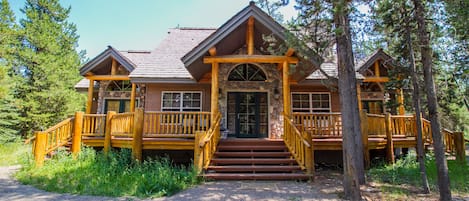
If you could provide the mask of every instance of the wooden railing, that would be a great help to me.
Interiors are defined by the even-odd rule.
[[[313,174],[314,170],[314,163],[313,144],[312,139],[310,134],[305,131],[300,132],[293,122],[294,121],[284,114],[284,133],[283,137],[284,141],[290,152],[303,170],[306,170],[307,174]],[[307,117],[309,116],[298,115],[301,117]],[[299,119],[303,120],[306,118],[301,118]]]
[[[83,119],[83,123],[82,136],[87,137],[104,137],[105,133],[106,121],[106,114],[84,114]]]
[[[415,117],[411,115],[392,115],[391,118],[391,127],[393,136],[412,137],[416,137],[415,128]]]
[[[110,131],[111,136],[116,137],[125,137],[132,138],[133,134],[134,117],[134,113],[130,112],[126,113],[121,113],[113,115],[111,119],[111,133]]]
[[[423,142],[430,144],[433,144],[433,139],[431,129],[431,124],[429,120],[422,118],[422,136]]]
[[[316,113],[312,114],[306,113],[293,113],[292,117],[294,125],[299,128],[300,131],[307,131],[311,133],[314,138],[323,138],[334,137],[338,138],[342,137],[342,121],[340,113]]]
[[[386,138],[386,117],[385,115],[371,114],[367,114],[367,124],[366,122],[367,127],[367,131],[368,137],[382,138]]]
[[[195,135],[194,148],[194,164],[199,173],[204,169],[208,167],[213,156],[216,150],[218,143],[220,139],[220,132],[221,114],[217,112],[214,122],[210,126],[210,128],[206,131],[197,131]]]
[[[207,131],[209,128],[210,112],[145,112],[144,122],[144,137],[194,137],[196,131]]]

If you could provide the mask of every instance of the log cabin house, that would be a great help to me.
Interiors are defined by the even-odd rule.
[[[337,65],[333,59],[323,59],[318,56],[306,59],[291,47],[275,55],[268,52],[263,36],[272,36],[285,45],[287,30],[252,3],[216,29],[202,28],[178,28],[170,29],[165,39],[152,51],[120,51],[110,46],[100,54],[85,64],[79,71],[84,78],[75,87],[89,95],[85,114],[78,112],[74,118],[69,119],[46,131],[37,133],[36,142],[47,138],[47,144],[36,144],[35,156],[41,161],[46,153],[67,141],[72,140],[71,152],[79,152],[81,143],[90,146],[103,147],[106,152],[110,147],[132,148],[135,158],[142,160],[142,150],[188,150],[194,153],[193,158],[194,164],[205,177],[216,179],[307,179],[313,175],[316,151],[342,149],[342,133],[341,122],[346,120],[341,118],[339,96],[337,90]],[[393,59],[380,49],[356,65],[358,94],[360,104],[365,160],[369,164],[369,150],[386,150],[388,160],[392,161],[394,148],[416,147],[415,128],[416,115],[404,115],[402,91],[386,92],[383,84],[388,81],[388,69],[394,66]],[[383,103],[393,94],[400,104],[397,115],[391,115]],[[425,143],[431,143],[429,122],[424,119]]]

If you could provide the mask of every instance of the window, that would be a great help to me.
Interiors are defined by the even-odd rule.
[[[106,99],[105,102],[105,106],[104,113],[107,113],[108,111],[112,111],[120,113],[129,112],[130,112],[130,100],[128,99]]]
[[[230,81],[264,81],[266,80],[266,76],[264,72],[258,67],[252,64],[241,64],[237,66],[229,73],[228,79]]]
[[[162,111],[201,111],[201,103],[202,101],[201,96],[202,96],[201,92],[163,92],[162,95]]]
[[[328,93],[292,93],[292,108],[293,112],[309,113],[320,112],[329,112],[331,111],[330,106],[330,94]]]

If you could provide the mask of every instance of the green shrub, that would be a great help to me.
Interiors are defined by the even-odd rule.
[[[148,159],[140,163],[131,159],[131,153],[127,148],[120,151],[110,152],[107,156],[90,148],[84,148],[76,160],[66,152],[60,152],[50,160],[46,161],[45,165],[41,168],[35,168],[32,161],[27,162],[22,169],[16,176],[22,183],[29,184],[41,189],[54,192],[106,196],[126,196],[149,197],[157,197],[171,195],[190,186],[200,182],[193,167],[176,166],[171,163],[169,159],[165,158],[153,159]]]
[[[395,185],[406,184],[417,186],[421,186],[421,180],[418,162],[416,158],[415,152],[410,152],[407,156],[402,159],[396,161],[395,165],[383,165],[369,170],[369,174],[372,180]],[[453,160],[447,160],[452,192],[465,193],[469,192],[469,166]],[[437,171],[434,156],[428,153],[425,164],[430,187],[433,190],[437,190]]]

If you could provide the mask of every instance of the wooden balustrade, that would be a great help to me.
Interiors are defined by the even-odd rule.
[[[195,135],[194,148],[194,165],[199,172],[208,167],[213,156],[216,150],[218,143],[220,139],[220,132],[221,114],[217,113],[215,117],[215,121],[210,127],[207,131],[197,131]]]
[[[104,137],[105,133],[106,115],[107,114],[84,114],[83,119],[83,125],[82,136],[87,137]]]
[[[311,133],[314,138],[325,138],[332,137],[338,138],[342,137],[342,124],[341,113],[316,113],[312,114],[306,113],[295,113],[291,116],[296,127],[300,128],[301,131],[306,131]]]
[[[415,128],[415,117],[410,115],[392,115],[391,118],[391,127],[393,136],[400,137],[416,137]]]
[[[145,120],[144,129],[144,137],[194,137],[196,131],[208,131],[210,124],[210,112],[145,112],[144,122]]]
[[[50,128],[45,131],[42,132],[46,134],[46,147],[45,145],[46,150],[45,153],[47,154],[64,145],[69,141],[70,141],[72,137],[73,125],[74,118],[69,118],[65,120]]]
[[[452,131],[445,129],[443,129],[441,133],[442,133],[444,141],[445,149],[446,152],[453,154],[455,153],[455,150],[454,135]]]
[[[116,114],[112,117],[111,122],[111,136],[116,137],[123,137],[132,138],[133,134],[134,117],[134,113],[129,112],[127,113],[122,113]]]
[[[311,134],[306,131],[300,132],[297,128],[292,119],[284,115],[284,133],[283,137],[284,141],[290,152],[294,157],[302,169],[306,170],[307,174],[312,175],[314,172],[314,158],[312,137]],[[312,120],[314,123],[315,118],[300,118],[300,120],[305,120],[303,119]],[[309,117],[306,115],[297,115],[303,117]]]
[[[368,137],[382,138],[386,138],[386,126],[385,122],[386,120],[385,115],[371,114],[367,114],[367,129]]]
[[[431,122],[429,120],[422,118],[422,138],[424,143],[432,144],[433,142],[432,134],[431,129]]]

